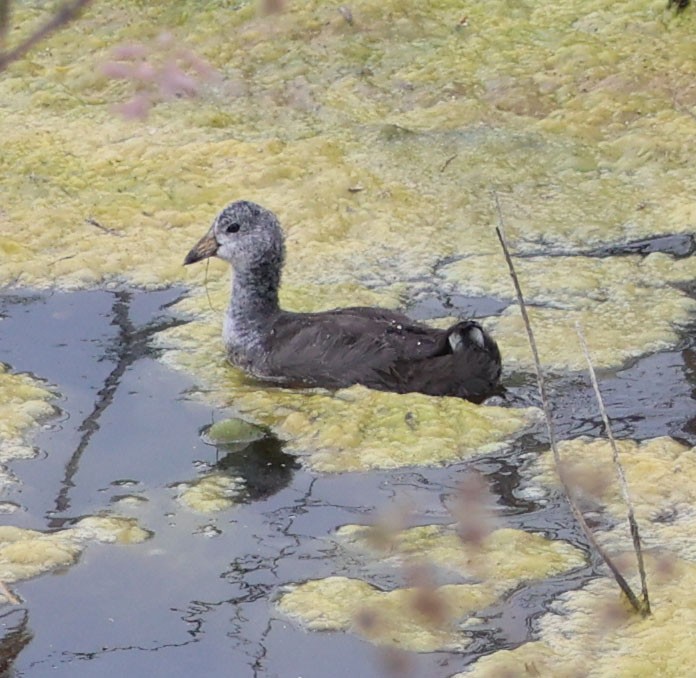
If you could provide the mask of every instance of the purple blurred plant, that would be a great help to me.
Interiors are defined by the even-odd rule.
[[[220,80],[220,74],[206,61],[191,50],[179,44],[171,33],[161,33],[151,46],[141,43],[126,43],[119,45],[112,50],[110,60],[102,65],[102,73],[108,78],[128,81],[133,84],[135,91],[130,99],[113,107],[114,111],[127,119],[146,119],[155,104],[181,97],[192,98],[198,96],[204,83]]]

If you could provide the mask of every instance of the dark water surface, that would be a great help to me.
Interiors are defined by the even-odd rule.
[[[514,646],[533,636],[534,621],[557,594],[582,585],[593,573],[592,566],[520,588],[506,600],[482,612],[469,652],[394,656],[346,633],[307,633],[275,611],[273,602],[281,585],[332,575],[361,576],[384,589],[403,584],[402,574],[360,564],[331,540],[331,532],[345,523],[370,523],[376,511],[407,495],[415,509],[410,524],[451,523],[444,501],[472,466],[486,475],[497,498],[501,524],[541,531],[586,547],[562,499],[554,496],[541,506],[518,495],[520,458],[543,446],[543,433],[523,437],[509,455],[441,468],[317,476],[301,469],[272,436],[242,451],[217,450],[201,443],[200,431],[213,420],[228,416],[188,397],[195,384],[160,363],[148,342],[153,333],[178,321],[167,310],[182,292],[124,290],[63,293],[6,293],[0,297],[0,359],[16,372],[29,372],[50,383],[60,394],[57,416],[35,437],[39,457],[10,465],[20,481],[5,498],[21,508],[3,516],[4,523],[44,530],[65,527],[85,515],[109,513],[134,516],[154,537],[137,545],[91,544],[74,567],[15,585],[23,605],[0,609],[0,667],[9,676],[256,676],[309,678],[400,675],[444,677],[454,674],[483,653]],[[680,349],[649,356],[623,369],[599,376],[617,437],[644,438],[668,434],[696,444],[696,355],[688,341]],[[244,503],[210,517],[195,513],[178,504],[176,484],[194,479],[214,468],[248,479]],[[603,434],[587,378],[571,375],[551,383],[561,437]],[[535,387],[528,375],[510,375],[509,384],[513,404],[535,404]],[[488,299],[478,312],[497,312],[503,304]],[[418,314],[427,317],[436,305],[421,300]],[[470,300],[450,299],[452,307],[470,306]],[[123,495],[139,497],[141,501],[122,504]]]

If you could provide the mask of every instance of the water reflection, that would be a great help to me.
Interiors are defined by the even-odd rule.
[[[263,499],[272,495],[289,485],[295,470],[300,466],[295,457],[287,454],[283,451],[281,441],[269,432],[265,437],[255,441],[224,444],[217,444],[217,455],[213,468],[243,479],[244,483],[242,498],[251,501]]]

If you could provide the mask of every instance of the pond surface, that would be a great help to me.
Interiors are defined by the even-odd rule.
[[[75,566],[16,585],[23,604],[3,610],[0,661],[11,676],[217,675],[320,678],[327,676],[451,676],[483,654],[533,638],[536,620],[559,593],[580,587],[596,573],[592,565],[519,588],[502,601],[478,614],[468,652],[398,653],[376,648],[347,633],[309,633],[277,611],[274,604],[283,585],[332,575],[363,576],[384,590],[403,584],[402,572],[363,563],[348,553],[330,536],[341,524],[371,524],[380,510],[408,498],[408,525],[451,523],[445,502],[472,467],[485,476],[496,499],[495,513],[501,525],[539,531],[587,550],[563,500],[553,493],[540,503],[521,492],[520,469],[545,441],[531,434],[521,438],[509,453],[443,467],[326,475],[310,473],[282,451],[282,443],[270,435],[241,450],[203,445],[201,430],[231,413],[213,410],[196,397],[195,384],[163,364],[149,342],[155,332],[179,322],[168,307],[184,293],[179,289],[149,292],[125,288],[117,291],[41,292],[9,291],[0,296],[3,335],[0,358],[12,371],[34,373],[58,391],[57,412],[36,437],[37,457],[10,464],[19,480],[4,497],[18,508],[2,517],[7,524],[42,530],[65,528],[83,516],[105,513],[132,516],[153,535],[141,544],[90,544]],[[628,367],[599,375],[617,436],[639,439],[668,434],[693,445],[696,441],[696,357],[692,340],[681,347],[638,360]],[[586,377],[572,374],[552,381],[551,387],[560,437],[601,436],[602,426]],[[245,480],[245,490],[233,507],[207,516],[188,509],[178,500],[182,485],[217,470]],[[527,374],[509,375],[510,403],[535,404],[535,386]],[[430,305],[421,301],[417,315],[428,316]]]
[[[219,675],[310,678],[397,675],[448,678],[468,668],[479,678],[514,674],[522,666],[543,676],[592,668],[596,676],[637,675],[647,664],[680,678],[696,663],[692,633],[696,621],[696,449],[681,446],[696,444],[696,257],[696,70],[693,5],[678,13],[663,0],[480,3],[352,0],[350,4],[205,0],[157,3],[100,1],[4,71],[0,81],[0,570],[14,538],[31,530],[65,558],[30,575],[0,574],[22,601],[0,607],[0,672],[10,676]],[[229,293],[226,267],[182,267],[182,259],[226,201],[254,199],[275,212],[286,230],[288,254],[280,300],[287,309],[313,311],[349,304],[384,305],[439,324],[451,316],[477,315],[500,343],[509,396],[497,407],[349,389],[335,394],[259,390],[224,364],[218,324]],[[451,525],[452,505],[478,471],[492,494],[494,524],[516,539],[546,543],[519,567],[519,549],[502,539],[496,562],[517,565],[521,576],[491,594],[438,645],[466,650],[404,653],[371,644],[354,611],[338,633],[306,630],[329,615],[337,596],[326,595],[291,618],[281,603],[316,580],[343,576],[393,602],[412,583],[408,560],[359,550],[342,538],[354,525],[375,525],[398,512],[397,528]],[[551,474],[528,346],[493,229],[498,201],[549,379],[555,422],[566,452],[595,466],[608,448],[573,438],[605,436],[580,352],[572,339],[576,320],[584,327],[616,436],[620,438],[652,569],[653,618],[604,628],[606,602],[616,599],[616,587],[591,558]],[[590,521],[613,554],[629,547],[614,487],[588,504]],[[266,427],[267,434],[251,443],[213,447],[202,442],[208,425],[237,415]],[[7,26],[8,50],[50,19],[51,2],[15,2]],[[107,517],[140,537],[66,537]],[[468,587],[474,575],[433,565],[437,585]],[[529,574],[555,549],[574,553],[553,575]],[[152,105],[146,120],[120,116],[144,95]],[[438,552],[463,561],[464,542],[455,538]],[[413,608],[393,616],[401,627],[415,628]],[[197,90],[166,91],[176,73]],[[436,562],[432,542],[422,539],[420,552]]]

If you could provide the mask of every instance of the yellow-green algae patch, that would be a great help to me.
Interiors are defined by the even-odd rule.
[[[27,433],[42,420],[55,413],[48,401],[55,396],[43,387],[38,381],[25,374],[12,374],[5,365],[0,364],[0,461],[5,462],[15,458],[33,456],[33,451],[26,441]]]
[[[440,650],[462,650],[471,642],[467,636],[456,629],[454,621],[493,603],[497,597],[493,591],[482,585],[451,584],[438,587],[427,593],[439,608],[438,614],[443,618],[435,620],[425,611],[418,610],[423,592],[415,587],[390,591],[382,591],[363,581],[336,576],[320,580],[316,580],[294,587],[280,599],[278,606],[281,611],[297,620],[310,630],[329,631],[351,631],[376,644],[393,646],[417,652],[430,652]]]
[[[251,1],[230,12],[226,2],[181,2],[174,5],[104,2],[9,68],[0,79],[3,149],[0,161],[4,202],[0,217],[0,284],[81,287],[124,281],[149,286],[201,280],[198,273],[186,273],[179,263],[221,204],[238,196],[255,199],[277,211],[290,232],[287,296],[306,295],[308,308],[347,303],[350,285],[406,287],[431,274],[434,265],[446,256],[497,252],[489,187],[498,186],[513,247],[530,253],[548,245],[569,251],[656,234],[694,231],[696,182],[689,165],[696,152],[696,120],[692,114],[696,63],[689,57],[694,27],[693,12],[676,18],[664,10],[663,0],[632,0],[610,7],[598,0],[564,3],[563,7],[489,5],[468,7],[463,23],[460,4],[362,0],[351,5],[352,26],[330,5],[316,1],[289,4],[284,13],[259,17]],[[209,60],[222,77],[194,100],[160,102],[145,123],[120,120],[110,110],[133,93],[133,85],[104,78],[99,68],[115,45],[141,40],[153,51],[162,29]],[[27,34],[40,18],[40,7],[22,4],[13,9],[10,41]],[[523,360],[516,324],[503,319],[497,326],[499,340],[511,358]],[[655,341],[630,337],[617,343],[619,357],[653,349]],[[495,287],[490,281],[479,288],[488,295]],[[321,288],[321,300],[304,292]],[[500,261],[492,267],[506,277]],[[234,39],[220,41],[220,30]]]
[[[82,519],[74,526],[72,534],[76,537],[85,540],[91,540],[106,543],[133,544],[141,543],[153,536],[151,532],[141,527],[134,518],[128,518],[120,516],[89,516]]]
[[[515,266],[527,303],[542,305],[529,310],[542,360],[552,368],[582,370],[586,364],[575,333],[575,323],[580,322],[587,338],[594,364],[598,366],[618,365],[632,357],[669,347],[677,343],[680,329],[696,316],[696,301],[673,285],[696,279],[696,258],[677,260],[665,254],[655,253],[644,258],[636,256],[597,258],[578,256],[520,258],[515,261]],[[509,276],[502,276],[498,267],[500,256],[466,258],[443,268],[443,274],[458,291],[470,294],[491,294],[501,298],[514,298],[514,291]],[[515,305],[506,310],[500,318],[489,319],[487,325],[498,337],[505,337],[504,356],[507,364],[531,367],[532,360],[521,317]]]
[[[592,581],[581,590],[564,594],[551,612],[542,617],[539,623],[539,641],[523,645],[512,651],[500,651],[481,659],[467,672],[458,674],[456,678],[500,678],[504,676],[550,676],[561,678],[584,676],[595,678],[624,678],[660,676],[666,678],[680,678],[691,674],[693,666],[693,629],[696,623],[696,566],[693,562],[648,555],[646,565],[653,614],[645,619],[629,611],[626,602],[621,600],[614,580],[608,577]]]
[[[676,678],[689,674],[693,665],[693,628],[696,623],[696,551],[695,547],[696,450],[665,436],[641,442],[617,440],[621,461],[625,470],[646,556],[646,565],[652,615],[644,620],[631,612],[612,578],[608,576],[591,582],[581,590],[564,594],[554,608],[540,620],[539,640],[511,651],[502,651],[480,660],[463,676],[490,677],[506,675],[592,676],[597,677],[661,676]],[[613,555],[631,584],[637,587],[638,581],[626,518],[626,508],[621,498],[611,460],[612,452],[607,441],[582,439],[560,442],[559,449],[568,478],[580,496],[597,503],[616,520],[616,527],[595,534]],[[546,452],[527,470],[534,480],[550,486],[557,482],[550,452]]]
[[[418,652],[463,649],[471,641],[461,626],[467,619],[525,581],[554,575],[585,563],[582,554],[570,545],[518,530],[506,528],[495,530],[478,546],[463,544],[452,529],[440,526],[426,526],[407,529],[394,534],[389,553],[376,552],[371,545],[371,527],[349,525],[338,529],[338,539],[350,548],[364,550],[388,565],[399,566],[409,562],[427,562],[465,577],[481,579],[478,583],[445,585],[426,589],[419,587],[382,591],[363,581],[341,577],[331,577],[294,586],[280,598],[278,606],[285,613],[297,619],[309,630],[338,630],[354,632],[374,643],[392,645]]]
[[[278,436],[287,442],[286,451],[301,456],[308,466],[324,472],[356,471],[374,468],[395,468],[410,465],[435,465],[501,449],[537,417],[537,410],[479,406],[454,398],[434,398],[417,394],[398,395],[356,387],[331,393],[319,390],[297,391],[270,387],[250,381],[226,362],[219,334],[220,319],[218,314],[207,313],[203,322],[194,321],[158,335],[158,344],[169,349],[163,358],[167,363],[194,373],[206,392],[206,396],[223,406],[233,406],[240,415],[271,427]],[[204,298],[186,300],[183,308],[190,308],[193,303],[200,307],[205,303]]]
[[[388,552],[375,548],[372,534],[376,527],[348,525],[338,529],[337,535],[340,540],[354,548],[368,549],[388,562],[398,564],[413,558],[421,559],[426,558],[428,562],[466,577],[484,578],[492,589],[502,592],[524,580],[541,579],[582,565],[585,561],[583,553],[564,541],[552,541],[540,535],[510,528],[501,528],[493,531],[478,544],[462,542],[453,527],[429,525],[410,528],[391,535]]]
[[[10,583],[34,577],[43,573],[72,565],[77,559],[89,542],[97,541],[105,543],[117,542],[127,544],[144,542],[152,534],[138,525],[134,519],[113,516],[109,517],[90,516],[82,519],[73,527],[55,532],[43,532],[11,526],[0,526],[0,581]]]
[[[621,462],[624,467],[641,534],[647,548],[667,549],[696,563],[696,448],[691,448],[669,437],[661,437],[640,442],[625,440],[617,441]],[[607,441],[581,438],[559,443],[559,451],[570,482],[583,494],[606,510],[624,526],[626,511],[615,476],[610,445]],[[558,483],[550,452],[545,452],[528,471],[533,480],[547,486]],[[614,546],[629,547],[627,529],[617,528],[608,533],[599,533],[600,538]]]
[[[53,533],[47,533],[10,526],[0,526],[0,580],[7,582],[12,582],[33,577],[50,570],[70,565],[76,560],[82,549],[67,535],[61,532]]]
[[[205,475],[201,478],[183,485],[178,499],[190,509],[205,514],[218,512],[229,508],[236,504],[240,493],[244,487],[244,482],[242,478],[231,476],[223,472],[215,472]]]

